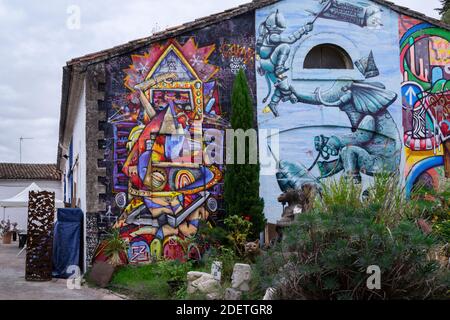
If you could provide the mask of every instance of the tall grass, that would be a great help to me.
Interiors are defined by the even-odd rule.
[[[362,185],[354,183],[354,181],[343,176],[339,178],[326,181],[322,186],[322,190],[320,196],[316,201],[315,208],[324,213],[332,213],[337,211],[360,210],[370,210],[378,223],[383,223],[389,227],[396,225],[402,218],[406,218],[413,219],[418,217],[420,213],[416,203],[407,199],[405,192],[398,175],[394,175],[389,173],[380,173],[373,177],[373,182],[364,191]]]
[[[450,283],[449,270],[442,267],[436,260],[430,259],[429,255],[440,242],[432,235],[425,234],[417,227],[416,218],[422,214],[414,201],[408,201],[398,178],[389,174],[381,174],[374,177],[374,181],[366,190],[343,177],[339,179],[329,181],[322,186],[320,197],[316,199],[314,211],[298,214],[295,224],[283,232],[284,237],[281,243],[259,259],[256,268],[261,275],[259,282],[262,288],[274,286],[280,299],[415,299],[444,298]],[[381,273],[381,290],[370,289],[366,285],[367,275],[366,270],[371,265],[379,266]]]

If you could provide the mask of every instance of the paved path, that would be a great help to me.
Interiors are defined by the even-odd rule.
[[[67,288],[66,279],[56,279],[46,282],[37,282],[25,281],[25,257],[26,253],[24,251],[18,258],[17,255],[20,250],[18,248],[18,242],[14,242],[10,245],[5,245],[0,243],[0,300],[120,300],[120,297],[106,290],[90,288],[82,285],[81,289],[77,289],[71,290]]]

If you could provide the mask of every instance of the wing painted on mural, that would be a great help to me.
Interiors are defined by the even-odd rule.
[[[385,109],[393,103],[397,99],[397,95],[394,91],[387,90],[383,84],[376,82],[354,82],[351,87],[352,95],[353,102],[356,110],[361,113],[365,113],[374,114],[380,111]]]

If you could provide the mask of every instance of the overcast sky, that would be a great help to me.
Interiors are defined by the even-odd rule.
[[[58,136],[59,113],[61,90],[62,66],[72,58],[114,46],[132,40],[150,35],[154,30],[176,25],[248,2],[251,0],[130,0],[126,1],[120,0],[52,0],[32,1],[0,0],[0,162],[19,162],[19,138],[23,136],[34,140],[24,140],[22,146],[22,162],[37,163],[51,163],[56,161],[56,151]],[[434,8],[439,7],[439,0],[390,0],[396,3],[436,18],[440,18]],[[81,27],[68,23],[76,28],[67,28],[68,18],[72,12],[74,4],[80,9]]]

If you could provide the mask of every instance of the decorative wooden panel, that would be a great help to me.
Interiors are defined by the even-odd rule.
[[[29,195],[28,212],[27,250],[25,277],[29,281],[48,281],[52,279],[52,257],[53,235],[53,230],[55,206],[55,192],[42,191],[38,192],[30,191]]]

